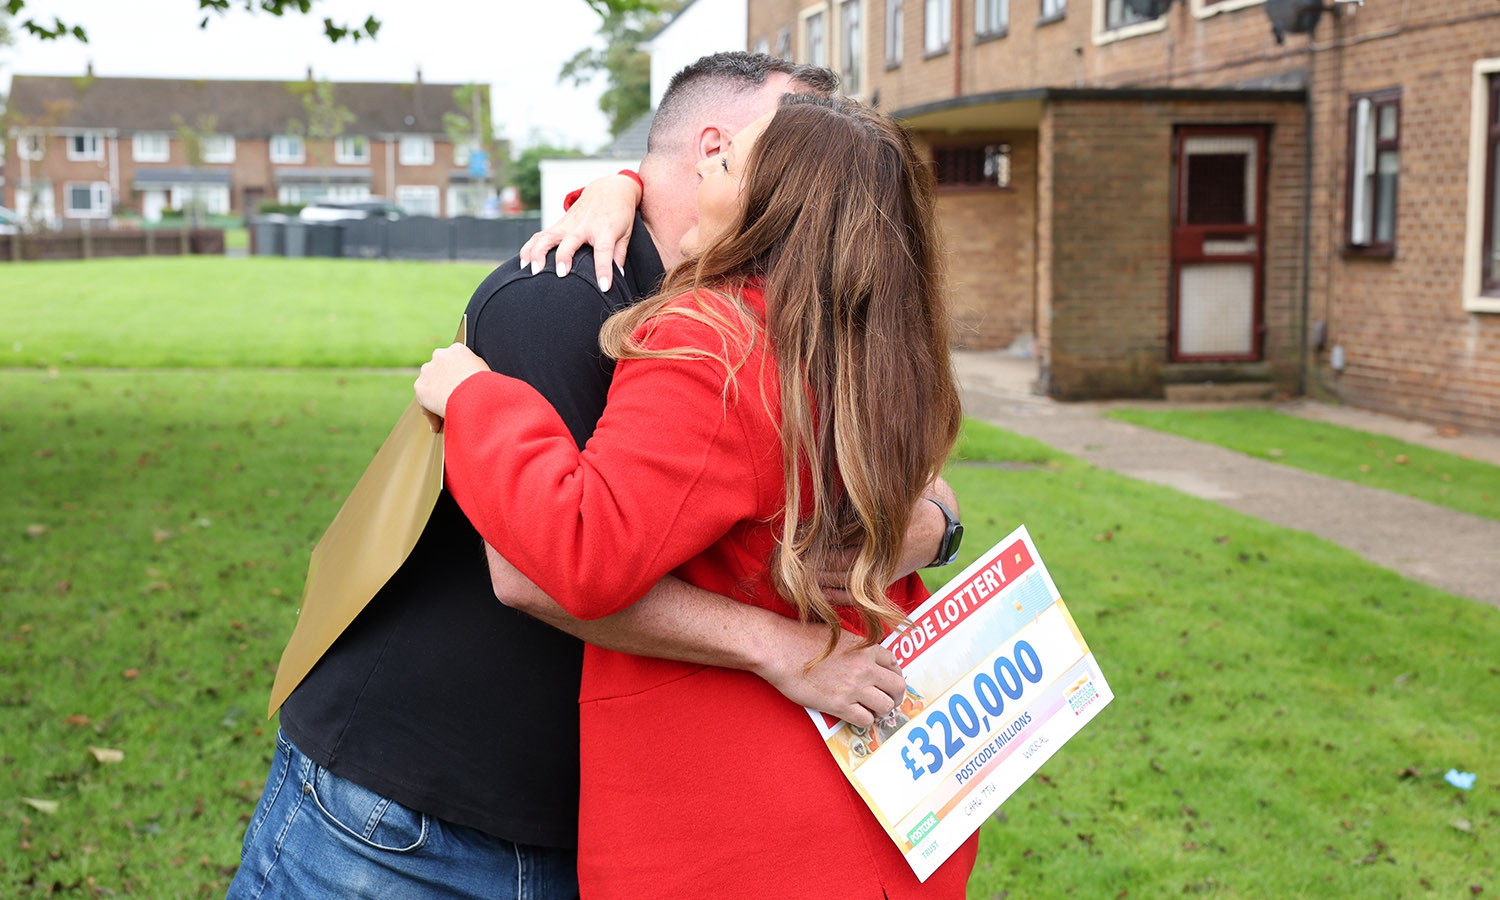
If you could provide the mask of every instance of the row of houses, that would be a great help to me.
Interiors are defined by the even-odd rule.
[[[321,199],[358,200],[376,196],[389,198],[409,213],[442,216],[476,213],[487,197],[485,171],[471,171],[472,140],[455,141],[445,126],[445,115],[471,116],[455,96],[466,86],[423,82],[419,71],[413,83],[344,83],[292,82],[98,77],[91,70],[81,77],[15,75],[0,138],[0,204],[16,210],[24,220],[51,227],[99,224],[128,213],[155,222],[166,212],[194,205],[211,214],[251,215],[267,203],[303,204]],[[476,86],[476,102],[488,105],[488,87]]]
[[[1059,398],[1156,397],[1205,382],[1335,398],[1366,408],[1500,432],[1500,5],[1488,0],[722,0],[745,14],[748,47],[833,67],[847,90],[903,121],[930,154],[937,176],[962,345],[983,349],[1034,340],[1039,389]]]

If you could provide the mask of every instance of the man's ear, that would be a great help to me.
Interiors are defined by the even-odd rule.
[[[695,160],[700,160],[715,156],[721,155],[727,152],[729,136],[728,132],[718,126],[706,126],[698,132]]]

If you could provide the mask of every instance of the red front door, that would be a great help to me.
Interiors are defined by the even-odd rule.
[[[1255,361],[1262,357],[1266,130],[1256,126],[1181,126],[1176,133],[1176,177],[1173,219],[1171,302],[1171,356],[1173,361]]]

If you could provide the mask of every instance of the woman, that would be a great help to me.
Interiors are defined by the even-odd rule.
[[[699,223],[683,240],[692,258],[671,273],[661,293],[608,321],[600,345],[620,362],[596,433],[581,454],[551,407],[524,383],[485,371],[483,363],[459,345],[436,353],[416,385],[424,406],[445,418],[448,486],[490,545],[575,616],[592,619],[627,607],[666,572],[749,603],[825,622],[832,642],[844,625],[876,638],[926,596],[914,575],[888,588],[912,507],[953,446],[960,415],[947,346],[948,321],[938,286],[930,176],[899,126],[859,105],[796,95],[734,137],[729,153],[700,164]],[[961,897],[976,852],[973,839],[922,885],[840,771],[804,713],[754,675],[587,648],[580,705],[583,756],[579,875],[586,898],[787,897]],[[816,575],[840,547],[856,547],[847,606],[834,606],[821,593]]]

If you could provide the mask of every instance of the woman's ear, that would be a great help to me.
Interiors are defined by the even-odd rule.
[[[728,132],[717,126],[706,126],[698,131],[695,162],[711,157],[721,155],[727,152],[729,136]]]

